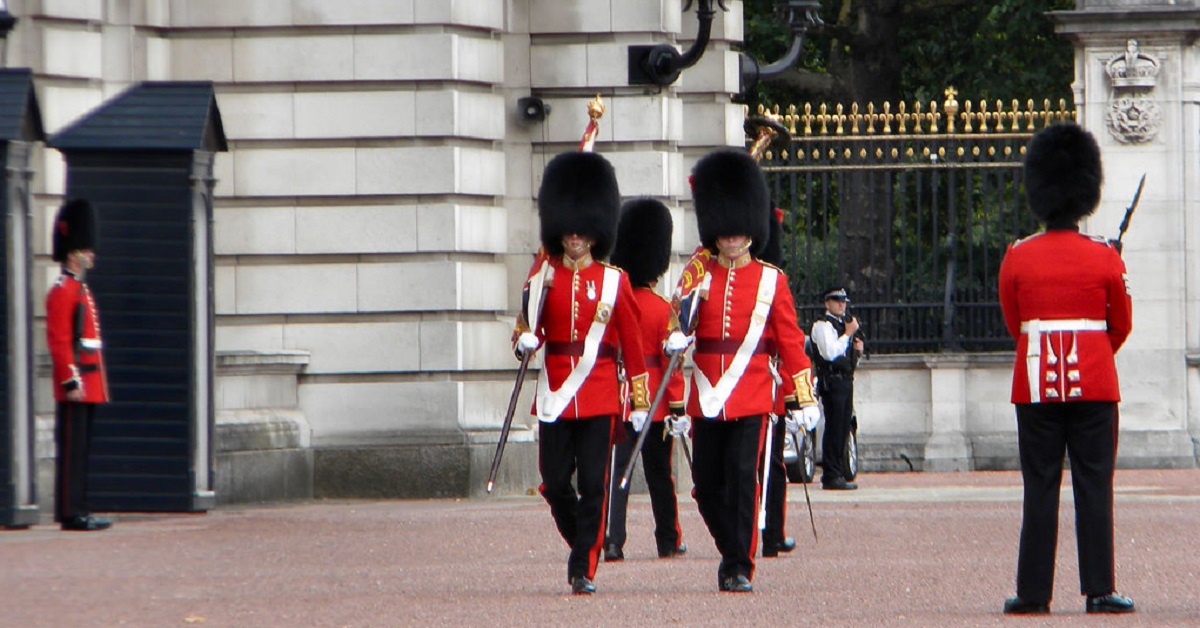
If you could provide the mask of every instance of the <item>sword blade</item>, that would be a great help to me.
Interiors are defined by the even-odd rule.
[[[649,425],[662,401],[671,375],[680,363],[683,352],[679,351],[672,354],[668,365],[664,372],[649,409],[646,423],[638,434],[637,439],[629,460],[623,472],[619,488],[626,490],[635,464],[639,454],[643,447],[649,430]]]

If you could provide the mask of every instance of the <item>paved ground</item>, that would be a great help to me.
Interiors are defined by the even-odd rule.
[[[565,579],[566,548],[555,532],[546,506],[536,498],[492,498],[484,500],[312,502],[282,506],[224,508],[204,515],[122,516],[113,530],[97,533],[67,533],[47,524],[23,531],[0,531],[0,626],[622,626],[696,625],[953,626],[1012,624],[1045,625],[1200,626],[1200,470],[1172,471],[1118,471],[1117,528],[1118,586],[1142,609],[1135,616],[1084,619],[1078,588],[1070,498],[1064,495],[1054,613],[1050,618],[1005,618],[998,612],[1003,598],[1012,593],[1020,512],[1020,478],[1013,472],[946,474],[872,474],[861,477],[863,489],[854,493],[812,492],[820,541],[812,541],[800,484],[789,493],[789,532],[801,542],[795,553],[759,561],[753,595],[716,593],[716,553],[690,498],[682,499],[683,527],[690,551],[684,559],[655,559],[650,508],[645,496],[631,499],[627,561],[599,566],[596,596],[571,597]]]

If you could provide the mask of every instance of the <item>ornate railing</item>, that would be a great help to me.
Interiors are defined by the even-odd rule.
[[[757,112],[783,123],[793,135],[785,150],[768,151],[762,162],[777,206],[785,210],[784,258],[803,323],[811,321],[823,311],[816,296],[832,284],[846,284],[875,353],[1012,350],[1000,316],[996,282],[999,264],[1008,242],[1037,230],[1035,221],[1024,208],[1021,168],[1026,143],[1039,128],[1075,117],[1063,102],[1036,107],[1033,102],[958,103],[952,87],[941,104],[806,105]]]

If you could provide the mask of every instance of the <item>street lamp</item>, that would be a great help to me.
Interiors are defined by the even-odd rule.
[[[787,20],[793,36],[792,44],[783,58],[763,66],[754,58],[744,53],[740,54],[741,93],[744,93],[755,86],[760,80],[767,80],[781,75],[790,69],[802,55],[804,39],[810,26],[817,26],[823,24],[819,16],[820,4],[819,0],[780,0],[777,4],[788,10]]]
[[[698,25],[697,38],[686,52],[680,53],[674,46],[666,44],[628,46],[628,81],[630,85],[653,85],[666,86],[676,82],[683,70],[696,64],[704,53],[709,41],[712,23],[715,13],[713,0],[695,0]],[[810,25],[821,24],[818,14],[820,7],[820,0],[776,0],[777,6],[788,9],[788,22],[794,37],[788,52],[784,58],[763,66],[755,59],[745,54],[741,54],[740,67],[742,91],[748,89],[760,80],[767,79],[782,74],[798,60],[803,48],[803,38]],[[715,0],[717,5],[724,11],[729,11],[725,0]],[[693,0],[688,0],[683,9],[686,13],[693,5]]]

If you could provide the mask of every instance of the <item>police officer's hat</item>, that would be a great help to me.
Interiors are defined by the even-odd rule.
[[[771,206],[765,177],[755,160],[744,151],[718,150],[703,157],[694,166],[691,179],[693,195],[701,243],[712,252],[717,252],[716,240],[721,237],[744,235],[753,239],[751,254],[759,258],[767,244]]]
[[[52,259],[57,262],[64,262],[71,251],[95,249],[96,239],[96,220],[93,208],[87,200],[73,199],[64,203],[59,209],[53,226],[52,245]]]
[[[1024,171],[1027,199],[1030,209],[1042,222],[1051,227],[1072,227],[1082,218],[1092,213],[1098,204],[1103,176],[1099,148],[1092,134],[1075,123],[1067,122],[1051,125],[1041,130],[1030,140],[1025,157]]]
[[[597,259],[605,259],[611,251],[615,240],[620,197],[616,175],[612,165],[601,155],[591,152],[570,152],[557,155],[546,166],[538,197],[541,242],[548,253],[555,256],[563,254],[562,237],[571,234],[587,236],[594,240],[592,255]]]
[[[622,207],[617,232],[617,240],[611,259],[611,263],[626,271],[633,287],[648,287],[667,270],[670,260],[673,223],[668,207],[656,199],[642,198],[629,201]]]
[[[844,287],[836,286],[837,287],[832,287],[824,291],[822,295],[822,301],[826,301],[831,299],[849,302],[850,300]]]
[[[767,243],[764,247],[759,259],[764,262],[780,268],[784,265],[782,246],[782,224],[783,210],[776,208],[770,214]]]

